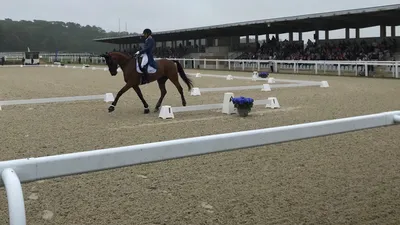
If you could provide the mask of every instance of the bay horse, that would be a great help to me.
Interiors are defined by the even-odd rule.
[[[148,103],[147,103],[142,94],[140,87],[142,79],[142,74],[138,73],[136,69],[138,59],[122,52],[109,52],[100,56],[105,58],[106,63],[109,69],[111,76],[116,76],[118,72],[118,65],[121,69],[124,77],[125,85],[117,94],[114,100],[108,109],[110,113],[114,111],[119,99],[125,92],[131,88],[133,88],[142,102],[144,107],[144,114],[148,114],[150,112]],[[158,70],[154,73],[148,73],[148,83],[155,81],[157,81],[161,94],[155,108],[154,112],[158,111],[167,92],[165,85],[168,79],[174,84],[180,94],[183,107],[187,104],[185,99],[182,86],[180,84],[178,74],[187,85],[190,92],[193,87],[193,81],[187,76],[179,62],[175,60],[159,59],[161,60],[156,60]]]

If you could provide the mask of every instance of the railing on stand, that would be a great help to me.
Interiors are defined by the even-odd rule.
[[[322,74],[331,75],[335,75],[342,76],[340,75],[369,76],[380,76],[385,77],[400,78],[400,61],[319,61],[297,60],[248,60],[226,59],[187,59],[181,58],[173,60],[177,60],[184,64],[184,68],[195,69],[226,70],[237,71],[255,71],[253,70],[261,71],[263,70],[272,71],[276,73],[311,74],[322,75]]]

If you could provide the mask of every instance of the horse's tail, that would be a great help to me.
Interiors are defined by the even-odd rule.
[[[182,66],[179,61],[175,60],[171,60],[177,65],[178,72],[183,81],[187,84],[189,91],[193,88],[193,83],[191,79],[189,78],[188,77],[184,71],[183,67]]]

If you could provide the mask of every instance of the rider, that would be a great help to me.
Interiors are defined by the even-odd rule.
[[[153,56],[152,52],[155,46],[155,42],[151,35],[152,35],[152,31],[150,29],[146,28],[143,32],[143,35],[146,39],[144,48],[141,50],[136,52],[135,55],[136,56],[144,54],[148,57],[143,56],[141,66],[142,67],[142,71],[144,75],[144,82],[142,83],[147,83],[148,81],[148,74],[147,69],[148,65],[152,66],[153,68],[157,69],[157,66]]]

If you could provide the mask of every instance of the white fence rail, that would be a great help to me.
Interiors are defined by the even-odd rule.
[[[97,56],[90,53],[58,53],[40,52],[39,56],[43,57],[41,58],[48,62],[54,62],[56,58],[56,54],[57,56],[57,60],[59,60],[62,62],[78,63],[80,57],[81,63],[102,63],[103,59],[101,57],[97,57]],[[21,60],[24,56],[25,58],[25,52],[0,52],[0,57],[5,56],[7,61]]]
[[[24,200],[22,191],[21,182],[26,182],[104,170],[185,157],[252,147],[322,136],[392,125],[396,123],[400,123],[400,111],[393,111],[376,114],[301,124],[255,130],[197,137],[122,147],[43,157],[22,159],[0,162],[0,170],[2,177],[2,183],[0,179],[0,186],[5,186],[9,207],[10,225],[25,225],[26,223]]]
[[[297,74],[301,73],[314,74],[335,74],[339,76],[342,75],[369,76],[378,76],[378,74],[385,77],[400,78],[400,61],[329,61],[289,60],[249,60],[227,59],[189,59],[183,58],[181,59],[173,59],[180,61],[187,68],[200,69],[223,70],[243,71],[252,70],[260,71],[265,70],[278,73],[280,72]]]
[[[325,74],[342,75],[367,76],[376,76],[396,78],[400,78],[400,61],[327,61],[289,60],[251,60],[229,59],[204,59],[182,58],[168,58],[171,59],[180,61],[186,69],[201,69],[220,70],[243,71],[255,70],[260,71],[265,70],[277,73],[290,73],[297,74],[301,73],[321,75]],[[78,55],[72,55],[73,53],[68,54],[59,54],[58,59],[67,63],[79,63],[79,55],[82,63],[104,64],[104,59],[96,56],[90,57],[86,54]],[[55,58],[55,54],[42,54],[43,58],[49,62],[54,62]]]

